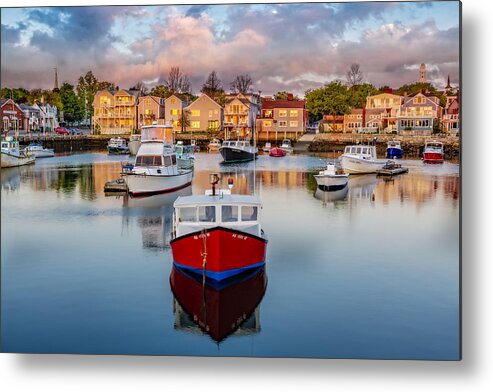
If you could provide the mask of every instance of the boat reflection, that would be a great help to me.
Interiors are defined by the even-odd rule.
[[[357,199],[374,199],[374,192],[378,182],[382,181],[373,174],[362,174],[360,175],[354,175],[350,176],[348,186],[349,184],[349,189],[348,196],[350,200]]]
[[[348,193],[349,188],[350,187],[346,186],[344,188],[339,190],[333,191],[325,191],[317,187],[315,191],[314,196],[316,199],[323,201],[323,205],[345,199]]]
[[[259,306],[266,289],[267,279],[264,267],[251,271],[215,285],[208,281],[204,285],[201,276],[173,267],[170,278],[171,289],[174,295],[174,302],[173,309],[175,316],[175,328],[189,333],[207,333],[214,341],[219,342],[231,335],[250,335],[260,332],[260,317]]]
[[[21,170],[25,167],[21,166],[22,167],[2,168],[1,171],[1,184],[2,190],[9,192],[15,191],[15,190],[19,189],[21,182]]]
[[[128,195],[123,196],[123,226],[127,227],[131,224],[132,219],[136,219],[137,225],[141,230],[143,247],[153,249],[164,249],[169,248],[173,227],[173,202],[180,196],[187,196],[192,194],[192,189],[190,185],[189,187],[173,192],[164,194],[135,198]]]

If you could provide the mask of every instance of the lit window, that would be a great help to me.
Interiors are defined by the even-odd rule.
[[[191,110],[191,116],[195,117],[199,117],[200,115],[200,110]]]
[[[263,121],[263,126],[266,127],[271,127],[272,125],[271,121]]]
[[[297,117],[298,115],[298,110],[290,110],[290,117]]]
[[[174,127],[178,127],[179,126],[179,122],[180,121],[176,120],[172,122],[173,126]]]
[[[211,117],[213,116],[213,110],[209,110],[208,113],[210,118]]]
[[[290,121],[290,127],[298,127],[298,121]]]
[[[171,109],[170,111],[170,115],[178,115],[180,114],[180,110],[178,109]]]
[[[264,117],[272,117],[273,113],[272,114],[272,110],[264,110]]]
[[[199,129],[200,127],[200,121],[192,121],[191,124],[191,128],[195,129]]]
[[[287,117],[287,110],[282,109],[280,110],[279,111],[279,117]]]

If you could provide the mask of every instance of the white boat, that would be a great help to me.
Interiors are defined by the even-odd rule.
[[[25,150],[26,153],[33,155],[37,158],[54,157],[55,154],[53,149],[44,148],[42,144],[33,142],[26,147]]]
[[[342,173],[342,171],[338,170],[334,164],[327,164],[327,168],[325,170],[318,172],[320,173],[314,176],[317,182],[318,188],[323,191],[335,191],[340,190],[346,187],[348,183],[349,174],[345,173]]]
[[[208,145],[208,150],[211,151],[218,151],[221,146],[221,143],[219,139],[215,138],[213,138]]]
[[[20,150],[18,141],[9,136],[4,140],[1,141],[1,167],[3,168],[20,166],[30,164],[35,162],[35,156]]]
[[[193,168],[194,164],[194,147],[190,145],[184,145],[182,141],[178,141],[175,146],[175,150],[177,159],[177,165],[179,169],[189,169]]]
[[[134,134],[130,136],[130,139],[128,143],[128,149],[130,154],[132,155],[136,155],[140,147],[141,143],[141,135],[139,134]]]
[[[264,146],[263,147],[263,152],[268,153],[269,153],[272,147],[271,143],[270,142],[266,142]]]
[[[376,173],[376,170],[381,169],[386,164],[387,160],[377,160],[376,146],[366,145],[353,145],[351,146],[346,146],[344,152],[340,158],[341,165],[345,173],[354,174]]]
[[[128,154],[129,152],[129,148],[128,148],[126,139],[124,139],[119,137],[117,138],[111,138],[108,144],[107,149],[109,154]]]
[[[284,139],[282,142],[281,146],[279,148],[283,150],[288,154],[293,152],[293,148],[290,139]]]
[[[175,150],[172,144],[172,134],[173,130],[172,126],[166,125],[159,125],[142,126],[141,145],[137,154],[134,167],[122,174],[127,184],[129,194],[133,196],[143,196],[171,192],[184,188],[191,184],[193,176],[193,170],[187,169],[179,169],[177,165],[177,159]]]

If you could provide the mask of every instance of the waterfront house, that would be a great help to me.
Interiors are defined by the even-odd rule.
[[[397,130],[400,135],[414,135],[427,136],[433,134],[433,127],[442,116],[442,109],[439,98],[425,91],[422,91],[408,96],[404,96],[402,105],[397,112],[396,118],[397,122]]]
[[[343,132],[344,130],[344,122],[345,116],[343,115],[332,115],[325,113],[323,114],[322,123],[323,131],[326,132]]]
[[[189,103],[187,99],[183,96],[178,94],[173,94],[165,100],[164,104],[165,106],[165,123],[173,125],[173,132],[182,132],[182,127],[179,120],[180,120],[183,110],[187,107]]]
[[[24,125],[24,113],[21,107],[17,104],[11,99],[0,99],[0,108],[1,126],[2,134],[7,133],[11,131],[15,134],[17,134],[19,130],[22,130]]]
[[[285,139],[291,139],[296,140],[305,133],[308,120],[308,113],[305,101],[294,99],[292,94],[288,94],[288,99],[281,99],[263,98],[262,103],[261,114],[257,121],[258,140],[269,140],[274,141]]]
[[[243,138],[248,135],[252,135],[252,131],[254,130],[256,119],[260,112],[259,100],[259,96],[255,94],[239,94],[231,94],[227,96],[224,111],[224,127],[225,139],[235,138],[238,137]]]
[[[147,125],[151,125],[155,121],[163,125],[165,121],[165,99],[157,96],[139,96],[137,103],[138,123],[138,127],[140,130],[142,126]]]
[[[23,129],[29,132],[40,129],[41,116],[41,112],[39,108],[35,106],[31,106],[24,103],[19,104],[19,105],[23,111],[24,115],[24,120]]]
[[[54,132],[55,128],[59,127],[58,116],[58,110],[56,106],[45,103],[40,104],[36,103],[32,107],[39,109],[40,113],[40,129],[45,132]]]
[[[460,131],[460,108],[459,99],[457,95],[453,100],[451,100],[442,117],[441,125],[442,131],[454,135],[458,135]]]
[[[107,90],[98,91],[95,95],[93,103],[94,109],[93,123],[96,131],[102,134],[129,134],[137,129],[137,100],[140,94],[139,90],[130,90],[120,89],[114,92]]]
[[[343,132],[356,132],[363,127],[363,122],[364,108],[352,108],[349,114],[344,114],[343,127]]]
[[[193,102],[185,109],[188,113],[189,117],[190,125],[186,130],[190,132],[207,132],[214,134],[222,130],[223,124],[224,112],[224,108],[206,94],[201,94],[201,96]]]
[[[397,131],[397,121],[396,116],[399,109],[403,102],[403,97],[397,94],[393,94],[391,90],[386,91],[386,92],[367,97],[366,100],[364,121],[365,123],[365,128],[372,128],[380,131],[389,132],[393,132]],[[369,117],[370,113],[373,117]]]

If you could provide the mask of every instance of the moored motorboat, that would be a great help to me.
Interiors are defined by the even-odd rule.
[[[129,152],[129,148],[128,148],[126,139],[118,137],[119,138],[111,138],[108,144],[107,149],[109,154],[128,154]]]
[[[255,159],[258,153],[258,148],[251,145],[249,140],[239,141],[241,140],[233,140],[231,141],[224,141],[219,149],[225,163],[244,162],[250,161]]]
[[[271,143],[270,142],[266,142],[263,147],[263,152],[268,153],[269,153],[272,147]]]
[[[209,152],[218,151],[221,146],[221,143],[219,139],[215,138],[213,138],[208,145],[208,150]]]
[[[285,151],[280,148],[275,147],[270,149],[269,156],[274,157],[282,157],[286,156],[286,151]]]
[[[131,156],[132,155],[136,155],[140,147],[141,143],[141,135],[139,134],[134,134],[130,136],[130,139],[128,143],[128,150]]]
[[[36,158],[35,155],[29,153],[25,151],[20,149],[18,141],[10,136],[8,136],[3,140],[1,142],[1,167],[3,168],[21,166],[34,163]]]
[[[44,148],[42,144],[38,143],[32,142],[25,149],[26,153],[29,154],[33,155],[37,158],[54,157],[55,154],[53,149]]]
[[[262,267],[265,263],[267,239],[261,226],[261,211],[262,205],[260,200],[257,196],[233,194],[228,190],[220,190],[216,192],[215,186],[220,178],[216,174],[211,174],[212,191],[205,195],[180,197],[174,202],[174,239],[170,242],[175,266],[199,274],[216,281],[220,281],[244,272],[249,269]]]
[[[178,141],[175,146],[175,150],[177,159],[177,165],[179,169],[190,169],[194,167],[194,147],[190,145],[184,145],[182,141]]]
[[[376,170],[381,168],[385,165],[386,161],[377,159],[376,147],[369,145],[352,145],[350,146],[346,146],[344,152],[340,158],[341,165],[345,173],[354,174],[376,173]]]
[[[334,164],[328,164],[325,170],[319,172],[319,174],[314,175],[319,189],[325,191],[335,191],[340,190],[347,187],[349,174],[341,172],[343,171],[338,169]]]
[[[403,152],[400,141],[392,140],[387,142],[386,157],[388,159],[401,159],[403,156]]]
[[[122,175],[128,186],[128,193],[134,196],[144,196],[175,191],[183,188],[191,184],[193,177],[193,170],[178,168],[175,150],[172,144],[172,126],[154,124],[149,126],[143,126],[142,130],[141,145],[137,154],[135,165],[131,168],[123,172]]]
[[[442,142],[433,141],[431,142],[426,142],[423,153],[423,159],[424,163],[438,164],[444,162],[444,148]]]
[[[293,148],[290,139],[284,139],[282,142],[281,146],[279,148],[283,150],[287,153],[289,154],[293,152]]]

